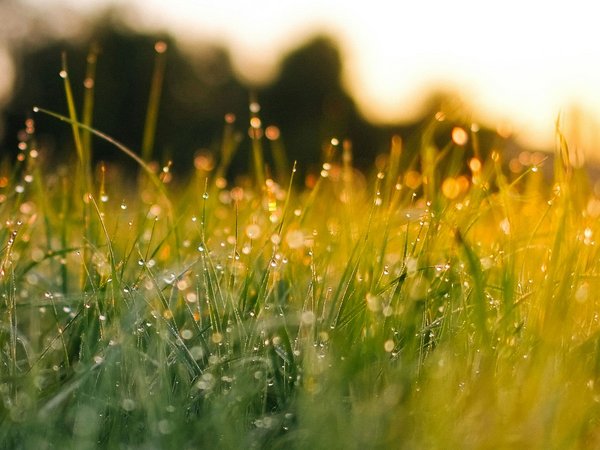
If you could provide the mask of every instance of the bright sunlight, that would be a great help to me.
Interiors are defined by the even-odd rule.
[[[375,0],[368,3],[308,0],[302,2],[265,0],[220,2],[179,0],[136,0],[130,4],[128,20],[139,28],[164,28],[183,40],[206,39],[231,46],[236,69],[246,79],[264,82],[273,76],[285,51],[314,32],[323,30],[339,40],[344,54],[345,83],[366,117],[377,122],[415,119],[432,90],[446,89],[456,92],[467,101],[474,115],[493,124],[511,128],[525,144],[536,146],[552,146],[555,119],[562,112],[568,124],[572,109],[582,111],[587,123],[577,125],[576,145],[589,150],[598,146],[598,137],[588,131],[600,116],[600,66],[597,45],[600,40],[600,28],[595,24],[595,4],[581,0],[566,3],[555,1],[477,1],[471,0],[394,2]],[[94,11],[110,2],[101,0],[61,0],[74,8]],[[33,5],[52,5],[50,1],[28,0]]]

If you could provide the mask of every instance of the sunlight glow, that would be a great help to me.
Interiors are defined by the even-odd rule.
[[[512,128],[528,144],[550,146],[556,117],[577,105],[592,120],[600,116],[600,88],[596,87],[600,72],[595,44],[599,42],[600,32],[593,22],[592,4],[579,0],[566,4],[553,1],[543,3],[512,0],[501,2],[479,2],[472,0],[405,2],[374,0],[369,3],[309,0],[304,2],[257,0],[250,2],[239,1],[194,3],[184,0],[172,0],[166,9],[159,0],[145,0],[143,8],[146,24],[167,23],[183,37],[208,37],[233,46],[233,58],[237,70],[248,79],[262,82],[272,76],[284,51],[315,31],[322,30],[340,41],[344,63],[344,77],[346,85],[367,117],[378,122],[415,119],[421,113],[429,94],[436,89],[458,92],[475,115],[490,123]],[[589,145],[590,136],[583,136],[580,128],[578,137]]]
[[[344,2],[337,0],[306,0],[302,2],[287,0],[230,0],[226,2],[179,0],[134,0],[127,5],[125,20],[142,29],[164,29],[191,43],[200,39],[230,46],[235,69],[245,80],[264,83],[277,74],[277,66],[285,52],[317,32],[324,32],[340,42],[344,66],[344,81],[365,117],[380,123],[414,119],[421,114],[431,92],[443,90],[458,93],[474,117],[486,124],[500,127],[498,131],[511,129],[526,144],[552,147],[554,124],[559,112],[575,129],[577,147],[599,146],[598,135],[588,132],[600,117],[600,60],[597,48],[600,37],[593,1],[575,0],[568,3],[549,0],[545,2],[512,0],[487,2],[473,0],[392,2],[381,0],[366,2]],[[73,7],[90,9],[91,5],[106,4],[105,0],[61,0]],[[580,112],[579,119],[573,119],[570,114],[575,109]]]
[[[0,46],[0,106],[8,99],[10,91],[12,88],[14,81],[14,76],[15,76],[13,63],[12,62],[7,51]]]

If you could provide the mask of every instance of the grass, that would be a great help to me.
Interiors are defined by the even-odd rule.
[[[162,448],[357,448],[594,448],[600,446],[600,275],[598,243],[600,204],[581,169],[571,166],[567,144],[557,129],[558,143],[552,179],[546,179],[537,165],[525,167],[518,176],[505,170],[501,151],[465,156],[464,141],[477,139],[466,123],[456,127],[442,150],[434,146],[431,132],[439,123],[424,131],[418,162],[403,164],[401,140],[394,138],[379,170],[365,177],[353,168],[351,145],[333,140],[320,174],[305,188],[292,170],[271,175],[264,169],[262,129],[254,101],[251,121],[252,175],[239,185],[222,178],[237,147],[232,117],[227,117],[221,155],[198,155],[191,179],[178,183],[167,164],[161,171],[132,153],[141,168],[136,180],[123,176],[122,168],[103,165],[92,171],[90,157],[91,133],[110,139],[92,128],[89,102],[84,123],[78,123],[65,63],[63,69],[70,116],[53,115],[73,126],[77,161],[58,168],[42,163],[32,120],[28,120],[17,160],[0,167],[0,447],[13,449]],[[146,152],[152,150],[152,137],[144,135]]]

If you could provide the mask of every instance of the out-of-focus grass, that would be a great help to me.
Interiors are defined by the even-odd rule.
[[[593,448],[599,446],[600,386],[598,223],[600,200],[592,194],[580,169],[570,166],[566,142],[560,136],[553,180],[546,180],[535,164],[516,177],[505,174],[501,151],[493,151],[488,159],[464,153],[463,145],[475,136],[467,124],[457,125],[444,148],[436,148],[427,129],[423,135],[419,164],[401,165],[401,140],[394,138],[384,168],[365,177],[353,168],[350,144],[333,141],[320,173],[307,188],[291,173],[273,176],[263,169],[262,127],[255,102],[251,116],[253,183],[236,186],[222,177],[237,146],[234,118],[227,116],[221,155],[198,155],[190,182],[178,183],[168,165],[159,171],[139,158],[139,178],[124,177],[119,167],[102,166],[94,172],[89,165],[89,136],[78,144],[79,163],[53,170],[40,162],[33,121],[27,122],[16,163],[2,165],[0,173],[0,399],[0,448]],[[65,121],[72,123],[75,135],[97,133],[86,123],[77,125],[74,105]]]

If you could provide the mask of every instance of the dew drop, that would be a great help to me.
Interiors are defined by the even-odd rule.
[[[384,350],[388,353],[392,352],[393,350],[395,345],[393,340],[389,339],[391,340],[387,340],[384,344]]]
[[[262,231],[259,225],[257,224],[251,224],[246,227],[246,228],[245,232],[248,238],[252,239],[256,239],[260,236]]]
[[[259,103],[255,102],[251,102],[249,105],[249,108],[250,112],[255,113],[261,112],[260,111],[261,108]]]
[[[255,130],[260,128],[262,124],[261,120],[257,117],[254,117],[250,119],[250,124],[252,129],[256,129]]]
[[[469,137],[467,132],[462,128],[458,127],[454,127],[451,134],[452,136],[452,141],[457,145],[461,146],[465,145],[468,141]]]
[[[181,330],[180,334],[182,338],[183,339],[188,340],[192,338],[193,337],[193,333],[192,331],[188,329],[183,329],[185,330]]]
[[[508,218],[504,218],[501,222],[500,220],[499,226],[503,233],[507,235],[509,235],[511,231],[511,229],[510,222]]]
[[[157,53],[161,54],[165,52],[167,52],[166,51],[168,47],[167,43],[163,41],[158,41],[157,43],[156,41],[154,48]]]
[[[163,281],[168,284],[173,284],[174,280],[175,282],[176,277],[174,273],[172,273],[167,276],[163,278]]]
[[[126,398],[122,400],[121,404],[121,408],[124,410],[129,412],[134,410],[136,406],[136,405],[135,401],[129,398]]]

